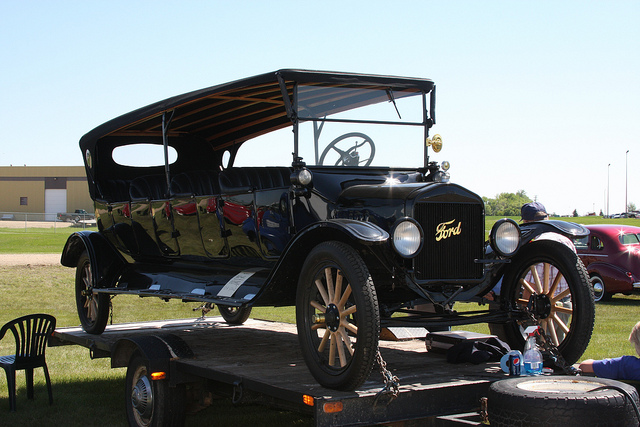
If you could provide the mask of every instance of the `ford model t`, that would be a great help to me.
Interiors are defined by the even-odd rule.
[[[567,240],[585,235],[584,227],[556,220],[521,224],[505,218],[493,226],[485,242],[484,204],[478,195],[450,181],[448,162],[431,159],[442,147],[441,137],[428,135],[435,122],[435,84],[427,79],[298,70],[281,70],[180,95],[125,114],[90,131],[80,141],[91,196],[95,203],[98,232],[80,231],[69,237],[61,258],[62,265],[76,268],[76,302],[81,324],[88,333],[99,334],[106,328],[112,296],[124,294],[216,304],[227,323],[243,323],[254,306],[295,306],[299,341],[308,368],[320,384],[335,389],[355,389],[367,378],[375,362],[381,328],[400,325],[423,326],[429,329],[483,322],[514,348],[522,347],[524,326],[540,324],[552,355],[566,365],[577,361],[587,347],[594,324],[594,302],[586,271]],[[132,148],[158,149],[161,159],[153,164],[148,154],[120,158],[121,151]],[[455,311],[454,302],[479,302],[476,311]],[[501,293],[489,305],[485,296],[498,285]]]

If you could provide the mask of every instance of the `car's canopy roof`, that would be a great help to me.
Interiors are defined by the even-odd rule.
[[[153,138],[162,136],[162,121],[164,112],[173,113],[168,136],[187,135],[209,142],[217,150],[290,125],[292,121],[287,115],[279,78],[283,81],[292,103],[294,83],[298,83],[373,89],[429,92],[434,89],[434,83],[427,79],[361,74],[285,69],[239,80],[179,95],[136,110],[106,122],[84,135],[79,142],[82,152],[93,149],[100,139],[109,136]],[[341,99],[341,110],[357,107],[362,101],[355,96],[350,106],[349,100]],[[327,100],[325,105],[317,105],[316,111],[336,112],[332,100]]]

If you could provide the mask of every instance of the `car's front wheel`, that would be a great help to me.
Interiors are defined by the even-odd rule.
[[[298,284],[296,307],[296,316],[299,342],[307,365],[312,374],[321,385],[330,388],[344,390],[353,390],[363,383],[368,377],[374,365],[380,331],[380,318],[376,291],[367,267],[363,260],[353,248],[341,242],[326,242],[319,245],[311,251],[304,263]]]
[[[505,324],[490,324],[491,331],[506,341],[513,348],[523,349],[525,339],[523,332],[527,326],[539,324],[547,336],[559,350],[567,364],[574,364],[586,350],[593,330],[595,318],[595,307],[591,285],[585,267],[576,254],[567,246],[559,242],[548,240],[539,240],[523,247],[513,260],[503,280],[501,296],[503,307],[507,309],[515,309],[527,313],[528,318],[521,320],[512,320]]]

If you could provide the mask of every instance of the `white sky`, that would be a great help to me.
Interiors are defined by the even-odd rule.
[[[607,186],[611,213],[622,212],[628,182],[628,200],[640,207],[640,17],[640,1],[330,1],[317,2],[299,1],[55,1],[1,0],[0,9],[0,165],[82,165],[78,139],[89,130],[118,115],[177,94],[282,68],[300,68],[433,78],[438,87],[437,123],[432,132],[442,134],[445,146],[433,160],[450,160],[452,180],[483,196],[494,197],[499,193],[523,190],[546,205],[548,211],[562,214],[606,210]]]

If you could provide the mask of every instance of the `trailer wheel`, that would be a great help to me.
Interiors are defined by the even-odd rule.
[[[313,249],[304,262],[298,284],[296,303],[296,315],[298,335],[303,356],[311,373],[322,386],[342,390],[353,390],[363,383],[368,377],[373,367],[377,350],[380,331],[380,318],[376,292],[366,264],[353,248],[340,242],[325,242]]]
[[[490,331],[504,340],[513,348],[523,349],[525,340],[523,332],[526,327],[538,323],[543,329],[545,333],[558,348],[568,365],[575,363],[585,351],[593,331],[595,316],[595,306],[592,288],[584,265],[573,251],[564,244],[548,240],[541,240],[527,245],[516,256],[504,277],[501,296],[506,307],[518,308],[529,313],[536,320],[513,320],[505,324],[490,324]]]
[[[638,425],[638,420],[633,404],[625,394],[638,403],[638,392],[633,386],[617,381],[591,377],[541,376],[509,379],[495,382],[489,388],[487,405],[489,421],[492,427],[513,426],[563,426],[590,425],[607,426]]]
[[[251,313],[251,307],[237,307],[218,305],[218,309],[221,315],[228,324],[236,325],[240,325],[244,323],[249,317]]]
[[[86,251],[84,251],[78,261],[76,272],[75,287],[76,304],[77,310],[82,327],[87,333],[94,334],[101,334],[105,329],[108,320],[110,300],[109,295],[100,293],[100,294],[93,293],[94,281],[90,260]]]
[[[130,359],[127,371],[126,379],[125,400],[127,416],[130,426],[145,427],[168,426],[180,426],[184,424],[185,412],[185,393],[184,386],[169,387],[168,379],[152,380],[148,361],[139,351],[135,351]]]

